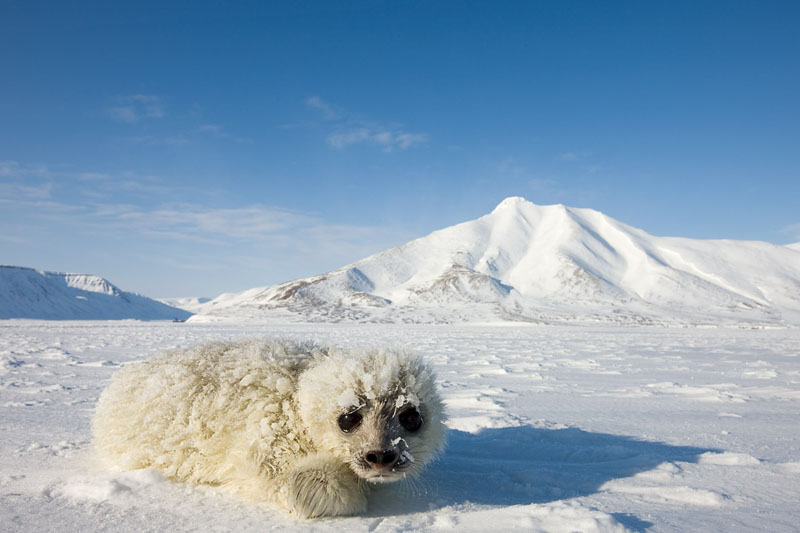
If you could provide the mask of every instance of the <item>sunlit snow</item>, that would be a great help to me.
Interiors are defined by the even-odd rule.
[[[637,531],[795,531],[800,490],[800,333],[797,329],[685,328],[590,326],[488,326],[466,325],[286,324],[265,325],[116,322],[52,322],[11,320],[0,322],[0,522],[10,531],[272,530],[359,531],[448,530]],[[300,338],[345,346],[374,344],[406,346],[423,354],[434,364],[449,414],[450,437],[447,451],[417,481],[376,489],[366,516],[298,523],[278,510],[240,500],[213,487],[179,485],[152,471],[109,472],[94,460],[89,427],[97,397],[115,370],[168,349],[209,340],[229,340],[255,336]]]
[[[640,324],[727,325],[751,324],[772,325],[800,324],[800,254],[796,248],[752,241],[703,240],[655,236],[615,220],[595,210],[557,205],[539,206],[516,196],[505,200],[486,216],[431,233],[427,236],[371,256],[328,273],[235,294],[224,294],[209,302],[191,307],[194,322],[258,320],[336,321],[418,323],[523,321],[541,323],[587,322]]]

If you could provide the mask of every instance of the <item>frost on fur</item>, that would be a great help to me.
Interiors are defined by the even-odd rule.
[[[93,426],[95,446],[105,461],[125,469],[154,468],[174,480],[225,486],[252,500],[273,502],[302,517],[330,516],[356,513],[366,509],[366,482],[389,482],[415,475],[444,445],[443,409],[431,370],[420,358],[395,349],[336,349],[307,344],[250,340],[234,344],[213,343],[171,352],[118,372],[99,400]]]

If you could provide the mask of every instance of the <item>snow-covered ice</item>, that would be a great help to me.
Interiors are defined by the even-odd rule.
[[[678,328],[561,325],[531,326],[328,324],[216,324],[117,322],[60,322],[0,320],[0,522],[4,531],[312,530],[317,531],[489,530],[568,531],[796,531],[800,512],[800,329]],[[377,487],[366,516],[298,522],[275,509],[242,501],[213,487],[179,485],[150,470],[127,472],[106,470],[94,460],[89,427],[97,398],[115,370],[168,349],[210,340],[231,340],[254,336],[303,338],[342,345],[389,344],[408,346],[425,354],[435,366],[450,418],[449,448],[418,480],[398,486]]]

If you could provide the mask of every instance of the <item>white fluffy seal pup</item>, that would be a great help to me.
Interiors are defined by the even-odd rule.
[[[154,468],[175,481],[227,486],[249,499],[272,502],[303,518],[354,514],[365,510],[368,482],[391,482],[415,475],[443,448],[445,435],[443,407],[431,368],[418,357],[394,348],[343,349],[283,341],[250,340],[238,343],[214,343],[173,351],[119,371],[99,398],[93,424],[94,444],[102,459],[122,469]]]

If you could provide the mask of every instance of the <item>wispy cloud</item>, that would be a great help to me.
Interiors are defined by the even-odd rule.
[[[165,105],[162,99],[156,95],[138,94],[118,97],[118,105],[109,108],[107,112],[112,119],[129,124],[137,123],[145,119],[160,119],[166,117]]]
[[[0,200],[11,201],[19,199],[41,200],[50,198],[53,187],[53,183],[49,182],[37,185],[27,185],[15,182],[5,182],[0,184]]]
[[[528,183],[530,190],[536,198],[545,198],[557,200],[560,200],[568,195],[568,191],[559,185],[556,180],[544,178],[531,178]]]
[[[426,142],[429,137],[425,134],[413,134],[400,131],[379,130],[371,130],[367,128],[361,128],[352,130],[334,133],[328,136],[327,140],[330,145],[336,148],[344,148],[350,145],[364,142],[377,145],[389,152],[396,148],[404,150],[414,145]]]
[[[197,132],[211,135],[225,137],[229,135],[225,132],[221,126],[214,124],[202,124],[197,128]]]
[[[780,233],[788,236],[794,242],[800,242],[800,223],[794,223],[796,224],[791,224],[781,228]]]
[[[230,140],[237,143],[246,143],[244,144],[252,143],[251,139],[244,138],[232,135],[221,126],[217,124],[205,123],[207,124],[202,124],[196,128],[195,133],[210,137]]]
[[[110,174],[95,172],[81,172],[76,174],[76,176],[79,180],[87,182],[106,181],[112,179],[112,177]]]
[[[306,103],[308,107],[315,109],[321,112],[325,120],[337,120],[342,118],[342,114],[334,109],[331,105],[324,101],[319,96],[313,96],[306,99]]]
[[[293,265],[297,272],[323,272],[343,265],[380,250],[409,240],[412,236],[402,231],[375,226],[336,225],[314,215],[274,206],[255,204],[239,207],[216,207],[198,204],[165,204],[153,208],[127,203],[119,204],[99,202],[82,209],[69,212],[62,206],[58,208],[58,216],[84,227],[91,233],[129,241],[158,242],[202,246],[208,263],[224,263],[230,254],[245,254],[262,263],[269,257],[287,267]],[[46,217],[48,209],[40,206],[37,213]],[[218,259],[212,260],[214,248],[220,250],[217,254]]]
[[[412,133],[404,130],[402,125],[391,125],[363,119],[334,107],[317,96],[306,98],[306,105],[310,108],[318,111],[331,131],[327,134],[326,141],[332,148],[343,149],[356,144],[364,144],[373,145],[388,153],[397,150],[405,150],[413,146],[428,142],[428,135],[424,133]]]
[[[46,200],[51,197],[54,186],[53,179],[56,175],[45,165],[25,165],[13,160],[5,160],[0,162],[0,202],[6,204],[18,201],[37,201]]]
[[[85,257],[103,257],[111,250],[131,264],[168,266],[172,270],[198,269],[218,273],[223,277],[210,282],[216,290],[231,290],[272,283],[328,271],[412,238],[407,232],[392,228],[364,225],[342,225],[310,212],[256,203],[244,205],[227,203],[217,195],[211,201],[208,191],[180,188],[159,177],[128,173],[108,173],[96,168],[81,172],[53,172],[49,178],[18,179],[28,166],[5,162],[0,168],[10,176],[0,180],[0,226],[15,229],[0,239],[9,246],[36,249],[66,242]],[[226,277],[224,273],[236,273],[236,280]],[[244,281],[242,272],[247,272],[249,281]],[[184,198],[179,204],[174,198]]]
[[[0,162],[0,178],[20,178],[32,176],[39,177],[49,177],[51,173],[50,169],[45,165],[23,165],[16,161],[12,160],[4,160]]]
[[[127,136],[121,139],[124,141],[136,144],[147,145],[172,146],[183,146],[192,144],[192,141],[185,134],[178,134],[166,136],[147,135]]]
[[[559,202],[564,203],[583,195],[585,191],[576,192],[570,190],[563,185],[557,177],[543,176],[541,172],[533,170],[524,163],[513,157],[507,157],[497,166],[496,175],[501,181],[516,185],[519,189],[520,193],[536,203],[554,203]]]
[[[145,234],[180,240],[191,240],[201,242],[208,242],[215,239],[218,244],[230,243],[230,239],[241,240],[257,240],[276,235],[292,227],[310,224],[311,218],[283,209],[259,205],[254,205],[238,208],[220,208],[189,204],[166,205],[155,209],[150,209],[129,205],[118,205],[102,204],[96,206],[95,214],[111,223],[118,224]]]
[[[98,204],[89,216],[102,220],[105,227],[129,233],[133,232],[146,238],[182,242],[189,242],[228,249],[254,246],[270,256],[280,249],[282,261],[296,260],[297,256],[316,256],[315,262],[322,262],[323,256],[333,260],[329,267],[342,266],[335,261],[351,261],[378,250],[387,245],[401,243],[406,236],[394,231],[379,227],[330,224],[319,217],[279,207],[257,204],[240,207],[219,208],[195,204],[171,204],[152,209],[126,204]]]
[[[561,161],[575,161],[585,156],[584,154],[573,152],[565,152],[560,154],[555,158]]]
[[[177,192],[175,187],[168,186],[157,176],[128,172],[114,174],[92,171],[77,172],[65,170],[51,170],[47,165],[24,165],[14,161],[0,161],[0,202],[7,204],[15,204],[33,209],[53,209],[75,211],[85,208],[66,204],[64,198],[72,198],[79,197],[95,199],[107,199],[119,196],[134,197],[146,201],[151,201],[155,198],[171,195]]]

